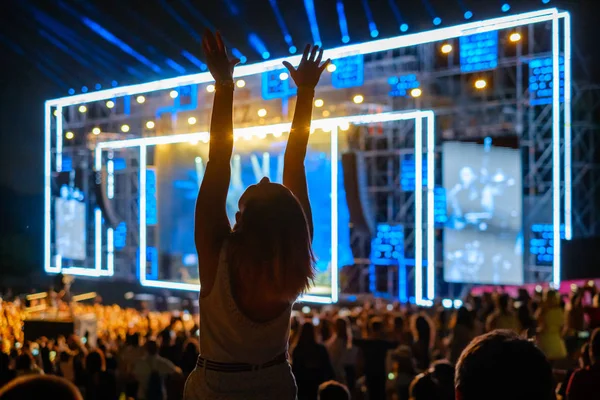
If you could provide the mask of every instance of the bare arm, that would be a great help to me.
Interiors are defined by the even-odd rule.
[[[230,163],[233,147],[233,124],[232,120],[233,100],[233,83],[232,76],[233,68],[239,60],[235,59],[229,60],[219,33],[214,37],[211,32],[206,31],[203,40],[203,47],[206,54],[208,67],[216,82],[216,91],[213,106],[210,129],[209,158],[202,183],[198,194],[195,211],[195,242],[198,254],[199,271],[202,296],[208,295],[213,287],[220,251],[224,240],[231,230],[226,211],[226,199],[230,181],[231,170]]]
[[[297,197],[305,213],[311,237],[313,236],[313,228],[312,213],[308,193],[304,163],[310,131],[314,90],[324,69],[329,63],[329,59],[321,65],[323,51],[317,46],[313,47],[311,52],[310,45],[307,45],[298,68],[294,69],[288,61],[283,63],[289,71],[292,78],[298,87],[298,94],[294,116],[284,158],[283,184]]]

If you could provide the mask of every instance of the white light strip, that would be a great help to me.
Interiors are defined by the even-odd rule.
[[[560,81],[559,58],[559,21],[557,16],[552,21],[552,47],[553,69],[553,92],[552,99],[553,103],[552,114],[553,118],[552,125],[553,169],[553,238],[554,242],[553,267],[553,277],[552,281],[555,288],[559,289],[561,277],[560,262],[561,245],[560,241],[561,209],[561,180],[560,182],[561,173],[560,140],[561,136],[560,123]]]
[[[95,226],[95,269],[99,275],[102,267],[102,214],[100,208],[95,208],[95,218],[94,222]]]
[[[427,266],[427,298],[433,300],[435,296],[435,225],[434,206],[435,202],[434,198],[435,180],[435,133],[434,135],[435,124],[433,112],[429,112],[432,114],[426,118],[427,124],[427,201],[427,257],[428,261]]]
[[[565,196],[564,204],[565,222],[565,240],[571,240],[573,235],[572,226],[572,147],[572,140],[572,121],[571,108],[572,104],[571,73],[572,58],[571,41],[571,18],[569,13],[560,13],[564,18],[564,99],[564,174]]]
[[[339,289],[338,282],[338,200],[338,160],[339,156],[338,139],[338,130],[337,125],[331,130],[331,151],[330,155],[331,159],[331,264],[331,302],[336,303],[338,300],[338,293]]]
[[[114,185],[115,181],[114,172],[114,162],[111,158],[107,162],[107,195],[108,199],[113,199],[114,197],[114,192],[115,190]]]
[[[423,193],[422,170],[422,153],[423,149],[422,140],[422,118],[415,119],[415,140],[414,149],[415,171],[415,230],[414,234],[415,238],[415,293],[416,303],[419,304],[423,301],[423,249],[422,238],[423,234],[422,229],[422,197]]]
[[[552,20],[557,12],[556,7],[542,10],[480,21],[411,34],[330,49],[324,52],[324,58],[337,59],[351,55],[366,54],[439,41],[485,32],[512,28],[518,26]],[[159,80],[142,84],[119,87],[106,90],[65,97],[50,100],[46,103],[53,106],[60,105],[66,106],[109,99],[126,95],[132,95],[173,88],[186,85],[207,83],[213,81],[209,72]],[[272,69],[282,68],[282,61],[288,61],[295,66],[300,60],[302,55],[297,55],[248,65],[240,66],[235,70],[234,77],[240,77],[259,74]]]
[[[146,281],[146,253],[147,249],[146,234],[146,188],[146,184],[147,150],[145,144],[140,145],[139,164],[139,181],[140,179],[139,187],[140,197],[139,204],[139,255],[140,281],[143,286],[150,281]]]
[[[62,268],[62,256],[60,254],[56,254],[54,258],[55,258],[55,264],[57,271],[60,271]]]
[[[51,273],[56,273],[60,272],[60,265],[58,268],[51,266],[51,156],[52,158],[51,149],[51,106],[46,101],[44,113],[45,118],[44,135],[44,271]]]
[[[63,268],[61,272],[65,274],[74,275],[93,277],[98,277],[102,275],[98,270],[84,267],[70,267],[66,268]]]
[[[323,304],[330,304],[333,302],[331,298],[321,296],[309,295],[303,295],[299,297],[297,301],[300,302],[316,303]]]
[[[62,169],[62,161],[63,139],[63,125],[62,106],[58,105],[56,109],[57,116],[56,117],[56,160],[55,158],[56,166],[56,171],[61,173]]]
[[[165,281],[161,281],[147,280],[145,279],[140,281],[141,285],[147,287],[154,287],[161,288],[178,290],[191,291],[199,292],[199,284],[190,284],[177,282]]]
[[[113,228],[108,227],[107,230],[107,272],[108,276],[114,275],[114,232]]]

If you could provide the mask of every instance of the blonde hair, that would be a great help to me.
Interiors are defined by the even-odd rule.
[[[284,186],[274,183],[262,184],[261,189],[254,189],[252,194],[242,196],[240,203],[245,202],[232,236],[233,257],[238,260],[240,282],[252,282],[268,284],[285,299],[292,300],[309,288],[315,276],[315,259],[312,249],[312,239],[305,214],[297,198]]]

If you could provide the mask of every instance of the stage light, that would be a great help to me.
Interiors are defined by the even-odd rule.
[[[345,43],[349,43],[350,39],[350,37],[346,35],[342,36],[342,42]]]
[[[502,5],[501,10],[503,12],[508,12],[510,9],[511,8],[509,4],[507,3],[506,3]]]
[[[480,90],[485,88],[487,86],[487,82],[483,79],[477,79],[474,84],[475,88]]]
[[[372,38],[375,38],[379,36],[379,31],[376,29],[370,31],[370,34]]]
[[[121,126],[121,131],[127,133],[125,132],[129,132],[130,128],[129,125],[125,124]]]
[[[257,115],[260,117],[265,117],[267,114],[267,110],[263,108],[262,108],[257,111]]]
[[[109,99],[106,103],[106,107],[110,109],[114,108],[115,104],[114,101],[110,100]]]
[[[140,96],[137,96],[136,100],[139,104],[143,104],[145,101],[145,97],[142,95],[138,95]]]
[[[92,129],[92,133],[95,135],[99,135],[101,133],[101,129],[99,127],[95,127]]]
[[[328,110],[324,110],[322,113],[323,118],[324,117],[328,117],[330,116],[330,112]]]
[[[169,92],[171,93],[169,94],[172,99],[173,99],[177,98],[179,94],[177,90],[173,90]]]
[[[148,129],[152,129],[156,126],[155,125],[154,121],[147,121],[146,124],[146,128]]]
[[[318,108],[323,106],[324,105],[324,101],[321,99],[316,99],[314,102],[315,107],[317,107]]]
[[[101,90],[102,89],[102,85],[100,83],[96,83],[95,85],[95,89],[97,90]]]
[[[246,83],[245,80],[241,79],[240,79],[236,81],[236,85],[238,88],[242,88],[245,87]]]
[[[82,93],[87,93],[88,91],[88,90],[87,86],[83,86],[81,89]]]
[[[273,134],[274,137],[281,137],[283,134],[283,132],[281,131],[275,131]]]
[[[419,88],[413,88],[410,93],[412,97],[417,98],[421,96],[422,94],[422,90]]]
[[[65,138],[68,140],[70,140],[74,138],[74,136],[73,132],[69,131],[65,133]]]
[[[364,97],[362,95],[358,94],[353,97],[353,101],[355,104],[359,104],[363,102],[364,101]]]
[[[341,122],[339,126],[342,131],[346,131],[350,128],[350,124],[347,122]]]
[[[297,50],[296,46],[290,46],[288,50],[289,50],[290,54],[294,54],[298,51]]]
[[[542,0],[543,5],[544,4],[547,4],[551,1],[549,0]]]
[[[408,24],[404,23],[400,25],[400,31],[403,32],[407,32],[409,28]]]
[[[188,119],[188,123],[189,125],[193,125],[196,124],[197,120],[195,117],[189,117]]]
[[[206,88],[207,92],[212,93],[215,91],[215,85],[211,84],[209,86],[208,84]]]
[[[472,18],[473,17],[473,13],[470,11],[466,11],[464,14],[464,18],[468,20]]]
[[[520,33],[516,32],[514,32],[509,36],[509,40],[514,43],[520,41],[521,39],[522,38]]]
[[[84,105],[80,105],[78,109],[80,113],[85,113],[87,111],[87,107]]]
[[[270,59],[270,53],[268,51],[264,51],[261,55],[264,60],[268,59],[269,57]]]
[[[117,87],[118,86],[118,82],[115,80],[114,79],[111,83],[112,88],[113,87]]]
[[[335,64],[331,63],[327,66],[327,71],[332,73],[332,72],[336,71],[337,68]]]
[[[309,308],[311,307],[305,306],[302,307],[302,311],[305,315],[306,314],[310,313],[311,309]]]
[[[449,54],[453,49],[452,45],[450,44],[444,44],[441,48],[441,52],[444,54]]]
[[[437,26],[441,24],[442,21],[440,17],[435,17],[433,20],[433,24]]]
[[[56,118],[59,114],[58,110],[54,110],[53,114]]]
[[[287,80],[289,78],[289,74],[287,72],[283,72],[279,74],[279,79],[282,80]]]
[[[75,93],[75,89],[71,88],[68,90],[68,94],[70,95],[74,95]]]

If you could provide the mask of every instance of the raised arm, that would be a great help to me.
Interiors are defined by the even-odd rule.
[[[297,101],[290,133],[284,157],[283,183],[298,199],[305,213],[312,239],[313,231],[312,211],[309,200],[304,163],[310,131],[314,91],[322,73],[331,60],[328,60],[321,65],[323,50],[319,51],[319,47],[306,45],[299,67],[295,68],[288,62],[282,62],[289,71],[291,76],[298,88]]]
[[[195,211],[195,242],[198,254],[199,272],[201,284],[201,296],[207,296],[213,286],[221,248],[225,239],[231,230],[226,211],[226,199],[230,181],[231,170],[230,163],[233,147],[233,123],[232,118],[234,86],[232,76],[233,68],[240,60],[228,58],[226,49],[219,33],[215,36],[207,29],[203,38],[203,46],[209,70],[215,80],[216,91],[214,99],[210,128],[209,158],[197,199]]]

